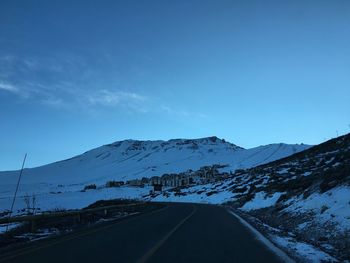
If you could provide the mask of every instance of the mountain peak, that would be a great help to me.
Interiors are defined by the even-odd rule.
[[[159,144],[163,147],[167,145],[173,144],[178,145],[211,145],[209,144],[215,145],[226,144],[234,148],[239,149],[243,149],[243,148],[227,141],[225,139],[221,139],[216,136],[208,136],[210,137],[206,137],[193,139],[180,138],[167,140],[140,140],[128,139],[120,141],[117,141],[110,144],[104,145],[107,146],[116,147],[120,147],[123,145],[132,145],[137,148],[142,147],[146,147],[146,148],[151,145],[154,146],[157,144]]]

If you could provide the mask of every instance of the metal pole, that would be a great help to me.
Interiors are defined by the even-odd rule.
[[[25,162],[26,160],[27,154],[26,152],[22,165],[22,169],[21,167],[20,173],[17,184],[14,196],[11,207],[10,212],[8,218],[8,222],[7,224],[5,234],[8,230],[8,228],[10,223],[11,213],[12,215],[14,205],[18,190],[19,186],[23,171]]]

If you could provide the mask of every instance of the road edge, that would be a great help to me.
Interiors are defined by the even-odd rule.
[[[262,234],[255,228],[245,220],[230,209],[228,209],[228,212],[236,218],[247,228],[255,235],[258,240],[262,243],[270,250],[280,258],[283,262],[290,263],[296,263],[296,261],[291,258],[281,249],[274,244],[267,238]]]

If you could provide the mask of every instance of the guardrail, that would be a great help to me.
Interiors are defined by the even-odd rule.
[[[113,210],[119,210],[123,211],[133,207],[143,206],[147,203],[143,202],[138,203],[123,204],[104,206],[93,208],[86,209],[72,210],[61,212],[46,212],[39,214],[35,215],[31,215],[17,216],[9,218],[0,218],[0,224],[12,223],[25,222],[31,222],[31,232],[35,232],[37,228],[37,222],[41,220],[54,219],[58,219],[66,217],[74,217],[80,223],[82,216],[90,214],[98,213],[102,212],[106,216]]]

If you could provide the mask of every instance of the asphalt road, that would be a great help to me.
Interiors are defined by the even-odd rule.
[[[255,238],[253,234],[234,217],[221,207],[206,205],[180,204],[171,204],[160,210],[119,221],[93,229],[89,229],[83,232],[75,233],[46,242],[42,242],[38,245],[12,254],[10,258],[0,257],[0,262],[48,262],[52,263],[57,262],[99,262],[163,262],[192,262],[280,262],[279,258]]]

